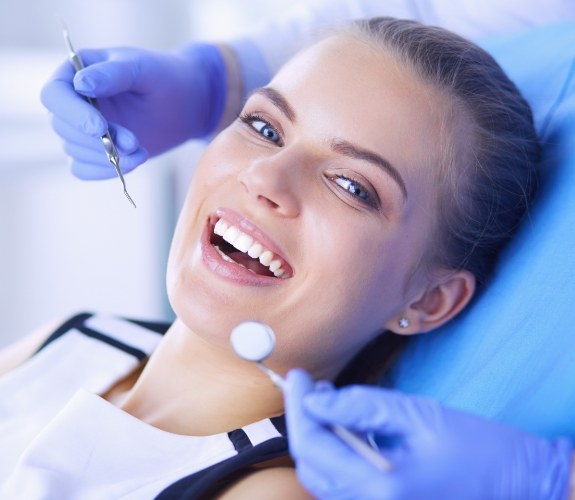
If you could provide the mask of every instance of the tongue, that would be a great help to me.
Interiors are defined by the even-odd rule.
[[[233,252],[228,252],[228,256],[232,259],[237,263],[242,265],[247,268],[259,275],[268,276],[273,276],[273,273],[269,269],[269,268],[261,264],[258,259],[254,259],[250,257],[246,254],[240,251],[231,251]]]

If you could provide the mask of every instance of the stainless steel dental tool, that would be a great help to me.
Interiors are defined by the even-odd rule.
[[[114,168],[122,184],[125,196],[136,209],[136,205],[127,191],[125,180],[119,165],[120,158],[112,138],[108,130],[100,137],[103,145],[106,156]],[[71,43],[68,30],[65,24],[61,20],[63,31],[63,36],[69,52],[69,58],[76,72],[84,68],[85,67],[80,57],[74,49]],[[90,104],[96,108],[99,108],[96,100],[87,96],[83,96],[87,101]]]
[[[254,362],[272,381],[283,393],[285,386],[285,379],[262,363],[272,353],[275,347],[275,335],[273,331],[268,325],[254,321],[247,321],[239,324],[231,331],[230,342],[235,353],[244,360]],[[346,428],[340,425],[333,425],[328,428],[358,454],[377,468],[386,472],[391,470],[391,463],[366,441]]]

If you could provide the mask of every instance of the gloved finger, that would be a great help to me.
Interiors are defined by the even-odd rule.
[[[113,48],[91,49],[84,49],[84,48],[77,51],[79,56],[86,67],[92,65],[103,62],[109,60],[114,52],[118,50]]]
[[[308,435],[305,445],[298,450],[297,457],[297,466],[303,468],[312,467],[318,474],[327,475],[334,475],[338,477],[353,477],[354,481],[362,477],[367,478],[379,473],[385,474],[335,434],[329,428],[318,426],[314,431]]]
[[[70,143],[90,149],[102,150],[102,145],[100,137],[87,135],[73,126],[71,126],[65,121],[56,116],[52,116],[52,128],[65,142]],[[129,155],[135,153],[140,147],[138,140],[132,132],[124,127],[115,124],[110,126],[109,130],[114,140],[118,152],[122,155]]]
[[[295,369],[289,372],[286,378],[286,417],[290,439],[290,448],[297,462],[302,461],[308,464],[318,464],[314,467],[320,468],[320,472],[328,472],[335,469],[339,472],[345,474],[349,472],[350,462],[356,462],[356,466],[361,470],[367,463],[366,473],[372,473],[374,468],[369,464],[329,429],[316,420],[302,408],[302,402],[313,394],[315,385],[309,376],[304,371]],[[321,471],[323,464],[329,464],[325,471]],[[336,457],[346,457],[341,460]],[[332,390],[328,392],[338,392]]]
[[[301,451],[296,462],[296,472],[301,483],[317,498],[341,499],[362,498],[388,498],[384,492],[392,490],[395,480],[394,472],[389,473],[379,470],[349,447],[328,430],[323,429],[322,433],[316,433],[310,437],[305,447]]]
[[[434,401],[424,398],[408,396],[397,391],[387,390],[379,387],[357,386],[349,386],[336,391],[313,393],[306,397],[302,407],[321,422],[327,424],[339,424],[357,431],[366,432],[376,431],[380,434],[401,435],[416,433],[424,425],[432,420],[439,410],[438,406]]]
[[[302,485],[312,494],[314,498],[321,500],[325,499],[334,500],[347,500],[359,498],[364,500],[371,498],[379,500],[383,498],[388,498],[384,493],[385,488],[372,483],[380,483],[376,478],[375,482],[373,477],[367,478],[367,483],[358,483],[358,478],[351,476],[349,473],[344,476],[337,474],[329,469],[327,475],[323,472],[317,471],[310,467],[304,469],[298,471],[298,478]],[[366,489],[371,489],[375,490],[373,495],[367,494]],[[371,488],[364,485],[371,484]]]
[[[65,121],[72,126],[79,129],[88,135],[97,136],[104,134],[107,128],[107,123],[105,119],[98,110],[91,105],[80,95],[74,89],[72,83],[74,72],[73,68],[70,63],[64,63],[56,72],[53,78],[42,88],[41,95],[41,101],[46,108],[56,116]]]
[[[358,498],[358,491],[361,491],[360,498],[386,498],[385,492],[393,490],[393,477],[379,470],[353,450],[330,430],[312,417],[302,406],[302,402],[317,392],[312,391],[316,386],[308,375],[300,370],[293,370],[288,373],[286,388],[286,414],[290,439],[290,449],[296,462],[296,472],[301,483],[317,498]]]
[[[154,61],[147,51],[127,49],[109,49],[108,52],[100,50],[85,50],[81,52],[86,67],[74,76],[74,88],[82,94],[92,97],[110,97],[125,92],[145,93],[157,86],[158,70]]]
[[[111,165],[93,164],[74,160],[70,160],[70,169],[73,175],[79,179],[84,180],[105,180],[117,177],[117,175],[114,169]]]
[[[89,149],[101,149],[102,147],[100,136],[96,136],[88,135],[76,128],[69,125],[64,121],[58,117],[52,116],[52,129],[62,140],[65,145],[69,143]]]
[[[70,170],[73,175],[79,179],[84,180],[103,180],[110,179],[117,176],[116,172],[108,167],[101,164],[92,164],[72,159],[70,159],[69,164]]]
[[[99,151],[76,146],[72,144],[65,144],[65,149],[68,155],[72,158],[72,162],[71,166],[73,175],[81,179],[92,180],[112,178],[117,175],[113,165],[108,161],[103,149]],[[146,161],[149,156],[145,149],[139,148],[137,151],[127,156],[120,156],[120,165],[121,172],[127,174]]]
[[[96,98],[103,98],[113,96],[128,91],[134,91],[137,84],[132,61],[107,61],[89,66],[77,73],[74,78],[73,82],[75,90],[84,95]]]
[[[353,500],[357,499],[366,500],[413,500],[413,496],[398,495],[392,492],[398,488],[392,487],[381,487],[377,488],[369,484],[363,485],[358,489],[357,484],[350,482],[343,484],[337,484],[321,489],[317,487],[308,490],[316,500]],[[428,497],[416,497],[419,498],[430,498]]]
[[[298,479],[301,484],[312,494],[314,498],[320,499],[325,498],[329,498],[331,492],[336,486],[333,481],[333,477],[331,474],[326,476],[315,470],[313,462],[312,464],[307,464],[296,469]]]
[[[106,71],[109,67],[113,68],[117,64],[113,59],[115,51],[120,50],[120,54],[122,49],[81,49],[78,54],[85,67],[77,72],[73,66],[69,61],[64,62],[56,71],[46,86],[49,87],[55,82],[61,82],[72,83],[71,89],[82,94],[90,97],[107,96],[122,92],[128,88],[126,83],[122,84],[122,77],[119,83],[115,83],[116,78],[114,78],[116,72],[112,70]],[[120,67],[124,67],[123,73],[127,72],[132,73],[133,62],[131,60],[129,65],[120,64]],[[114,85],[118,86],[117,90],[114,89]]]
[[[338,436],[331,428],[321,424],[308,415],[303,416],[315,425],[306,425],[307,434],[302,436],[300,447],[295,454],[298,464],[304,464],[305,468],[311,466],[320,474],[335,474],[342,477],[352,476],[356,479],[360,477],[369,477],[380,471],[374,464]],[[392,462],[397,454],[393,449],[379,452]]]
[[[286,409],[286,421],[290,438],[290,449],[297,451],[304,447],[308,434],[314,430],[317,425],[303,414],[302,403],[303,397],[314,390],[315,385],[312,379],[305,371],[298,369],[291,369],[286,376],[286,384],[284,392],[284,397]]]
[[[70,163],[71,171],[75,177],[84,180],[100,180],[111,179],[117,177],[116,171],[111,164],[92,163],[80,161],[72,159]],[[122,171],[127,174],[139,165],[143,163],[142,158],[143,154],[139,152],[123,159]]]

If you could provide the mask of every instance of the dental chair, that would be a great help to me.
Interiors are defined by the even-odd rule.
[[[439,331],[412,339],[396,365],[387,382],[406,392],[431,396],[449,406],[492,418],[547,437],[562,435],[575,439],[575,21],[569,21],[479,43],[496,58],[533,107],[536,126],[543,144],[540,193],[518,236],[506,250],[487,290],[465,314]]]

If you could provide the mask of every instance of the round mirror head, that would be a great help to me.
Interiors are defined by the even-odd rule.
[[[254,321],[247,321],[239,324],[231,331],[230,340],[233,349],[238,356],[248,361],[258,362],[264,360],[273,352],[275,345],[275,335],[272,329],[268,325]]]

